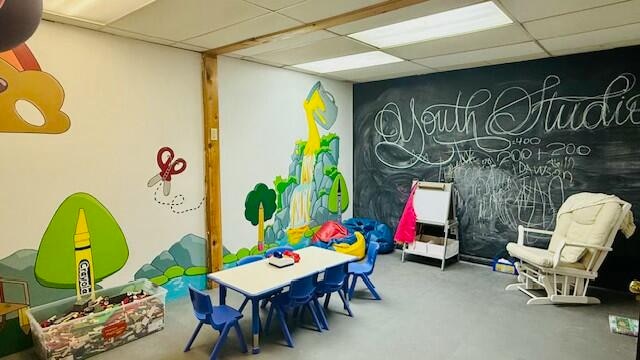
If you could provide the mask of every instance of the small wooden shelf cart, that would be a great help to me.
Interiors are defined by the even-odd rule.
[[[444,270],[446,260],[455,257],[459,257],[458,224],[455,213],[455,199],[453,195],[453,183],[425,182],[419,182],[414,195],[414,208],[417,218],[416,222],[419,230],[416,239],[413,243],[403,245],[402,262],[405,262],[405,254],[409,254],[438,259],[441,260],[441,270]],[[439,236],[422,235],[422,225],[429,225],[442,227],[444,236],[438,237]],[[449,238],[455,235],[455,239]]]

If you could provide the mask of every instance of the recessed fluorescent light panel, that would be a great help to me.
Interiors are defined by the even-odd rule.
[[[506,25],[513,22],[493,1],[489,1],[430,15],[356,33],[348,35],[353,38],[380,48],[392,47],[479,31]]]
[[[398,62],[402,62],[403,60],[394,56],[385,53],[380,51],[372,51],[363,53],[333,58],[295,65],[293,67],[309,71],[320,73],[328,73],[346,70],[361,68]]]
[[[73,18],[103,25],[110,23],[135,11],[151,3],[156,0],[44,0],[43,5],[44,11],[56,15]]]

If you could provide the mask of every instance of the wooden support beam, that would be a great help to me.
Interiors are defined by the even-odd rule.
[[[205,176],[207,243],[208,272],[214,272],[222,269],[222,255],[221,208],[220,173],[219,122],[218,88],[217,75],[217,57],[203,54],[203,73],[204,127]],[[208,281],[208,288],[216,287],[215,283]]]
[[[209,50],[204,53],[211,55],[219,55],[228,53],[259,45],[268,43],[315,31],[327,29],[373,16],[378,15],[406,7],[424,2],[429,0],[388,0],[383,2],[342,14],[307,24],[302,25],[249,39]]]

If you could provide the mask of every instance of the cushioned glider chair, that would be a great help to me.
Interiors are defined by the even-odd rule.
[[[518,278],[519,283],[507,286],[506,290],[519,290],[531,297],[527,304],[596,304],[600,303],[598,298],[586,296],[589,282],[597,278],[599,269],[611,247],[619,229],[628,237],[632,234],[635,228],[630,210],[631,205],[612,195],[585,193],[579,193],[568,198],[558,211],[555,231],[530,229],[519,226],[517,243],[508,243],[507,248],[510,255],[521,260],[516,265],[519,273]],[[525,232],[541,235],[550,235],[551,239],[547,249],[525,246]],[[547,296],[537,296],[529,290],[543,290]]]

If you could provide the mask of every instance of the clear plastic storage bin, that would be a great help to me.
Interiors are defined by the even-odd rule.
[[[124,305],[116,305],[109,309],[63,323],[43,328],[39,324],[55,315],[60,316],[65,314],[71,310],[76,301],[76,297],[68,298],[29,309],[28,316],[34,340],[35,351],[41,359],[60,359],[71,360],[84,359],[89,357],[135,340],[164,328],[164,314],[166,289],[157,286],[145,279],[141,279],[122,286],[104,289],[96,291],[96,296],[111,297],[128,292],[138,292],[142,290],[150,296]]]

